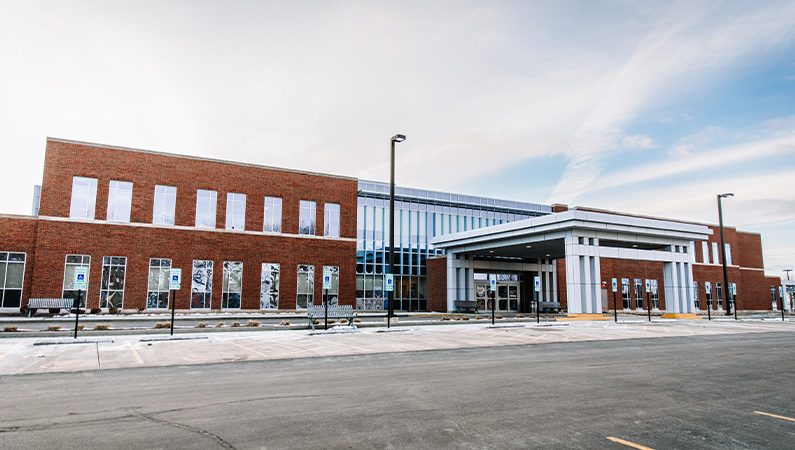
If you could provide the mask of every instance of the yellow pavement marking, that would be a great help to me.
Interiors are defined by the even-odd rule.
[[[136,351],[131,342],[127,341],[126,343],[134,357],[139,364],[143,364],[144,362],[138,352]]]
[[[537,338],[531,340],[530,342],[532,343],[537,341],[547,336],[548,334],[549,333],[545,333],[540,336],[536,337]]]
[[[754,413],[755,413],[772,417],[786,420],[795,422],[795,418],[793,418],[772,414],[759,411],[754,411]]]
[[[11,348],[2,354],[0,354],[0,360],[1,360],[10,353],[18,348],[23,345],[22,343],[18,343],[17,345]]]
[[[654,450],[649,447],[644,446],[637,444],[621,439],[613,437],[606,437],[606,439],[610,440],[617,443],[641,450]]]
[[[230,340],[222,339],[218,338],[222,341],[236,346],[251,352],[257,355],[261,356],[265,358],[269,358],[269,356],[256,350],[252,349],[248,347],[234,342]]]

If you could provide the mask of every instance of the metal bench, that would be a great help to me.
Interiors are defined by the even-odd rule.
[[[478,313],[477,301],[454,301],[454,305],[457,312],[470,311],[475,312],[473,313]]]
[[[357,313],[353,310],[353,306],[349,305],[328,305],[328,319],[347,319],[349,324],[355,328],[354,320],[357,316]],[[307,309],[307,315],[310,325],[313,330],[315,329],[314,320],[324,320],[326,316],[326,307],[322,305],[309,305]]]
[[[561,306],[560,302],[539,302],[539,309],[543,312],[551,312],[556,313],[561,311]]]
[[[70,312],[74,304],[74,299],[54,298],[29,298],[27,305],[27,309],[28,317],[32,317],[36,313],[37,309],[65,309]]]

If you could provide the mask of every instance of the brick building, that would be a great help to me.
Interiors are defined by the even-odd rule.
[[[329,300],[367,310],[385,310],[384,279],[388,271],[388,184],[345,177],[49,138],[36,216],[0,215],[0,310],[15,310],[32,297],[77,297],[72,280],[76,267],[89,268],[89,287],[81,296],[86,307],[158,310],[170,307],[167,278],[171,268],[182,268],[183,285],[176,295],[176,309],[195,310],[303,309],[308,303],[321,304],[323,292],[320,274],[325,270],[333,272]],[[498,309],[504,313],[528,311],[535,277],[541,278],[541,296],[575,312],[612,309],[609,280],[617,278],[619,309],[639,309],[652,301],[655,309],[670,310],[666,296],[675,298],[677,311],[691,303],[702,311],[710,298],[714,310],[724,305],[717,227],[656,218],[647,240],[623,243],[579,230],[579,242],[553,239],[509,247],[500,244],[462,253],[447,244],[475,232],[489,240],[502,229],[568,213],[570,208],[397,187],[395,263],[396,310],[454,310],[454,300],[482,300],[490,274],[497,278],[499,287]],[[771,287],[781,282],[764,276],[760,235],[726,228],[730,287],[735,284],[740,309],[772,309]],[[654,231],[655,227],[678,229],[681,235],[675,243],[659,240],[667,231]],[[573,208],[583,212],[646,219],[591,209]],[[645,256],[637,260],[620,256],[637,248]],[[566,263],[578,260],[584,270],[571,271]],[[653,285],[647,298],[642,285],[647,280]],[[576,253],[566,253],[567,245],[575,245]],[[568,301],[569,294],[577,296],[576,305]],[[451,279],[461,281],[451,290]]]

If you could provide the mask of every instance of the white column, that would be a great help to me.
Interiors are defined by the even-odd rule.
[[[557,260],[552,260],[552,274],[551,278],[552,280],[551,293],[552,291],[551,301],[556,302],[560,300],[558,300],[557,279]]]
[[[447,255],[447,311],[454,311],[454,301],[456,300],[457,292],[457,282],[455,266],[455,256],[452,252],[448,252]]]
[[[664,276],[663,282],[666,301],[666,309],[668,313],[680,313],[678,290],[675,285],[676,284],[675,267],[675,262],[663,262]]]
[[[582,313],[582,291],[581,287],[580,250],[577,238],[571,231],[567,231],[564,239],[566,270],[567,308],[569,314],[575,314]]]
[[[601,281],[601,270],[599,252],[599,239],[594,237],[594,245],[589,248],[592,256],[591,259],[593,276],[592,277],[592,302],[593,308],[591,312],[597,314],[602,314]]]

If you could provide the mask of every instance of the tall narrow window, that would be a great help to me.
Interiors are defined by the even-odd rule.
[[[658,280],[652,279],[650,282],[650,287],[651,293],[650,292],[651,303],[651,308],[659,310],[660,306],[659,292],[658,287]]]
[[[171,259],[154,258],[150,258],[148,285],[147,304],[147,309],[157,309],[168,308],[169,296],[169,284],[171,268]]]
[[[277,197],[265,197],[264,202],[264,210],[263,231],[268,232],[281,232],[282,212],[282,199]]]
[[[306,235],[315,235],[316,213],[316,204],[314,201],[310,201],[300,200],[299,223],[299,234]]]
[[[26,257],[26,253],[14,253],[0,252],[0,307],[7,308],[19,308],[21,305]]]
[[[198,309],[211,309],[212,291],[213,260],[194,260],[193,263],[191,289],[191,308]]]
[[[233,230],[245,230],[245,217],[246,195],[238,193],[228,193],[227,196],[226,223],[226,229]]]
[[[636,304],[636,309],[644,309],[643,298],[643,279],[634,279],[634,285]]]
[[[713,309],[712,304],[713,306],[713,298],[712,287],[711,282],[704,282],[705,290],[706,309]]]
[[[62,298],[69,299],[76,299],[78,295],[78,290],[74,288],[74,276],[76,268],[83,267],[90,268],[90,263],[91,257],[88,255],[66,255],[64,275],[63,283]],[[84,290],[81,295],[80,304],[81,307],[85,307],[85,300],[87,297],[87,291]]]
[[[195,226],[203,228],[216,228],[216,217],[217,195],[216,191],[204,190],[198,189],[197,194],[196,211]]]
[[[279,305],[279,289],[280,265],[275,263],[263,263],[261,270],[261,309],[278,309]]]
[[[722,283],[720,282],[716,282],[715,285],[715,298],[717,306],[717,309],[723,309],[723,294]]]
[[[702,241],[702,249],[703,263],[708,264],[710,263],[709,252],[709,246],[707,241]]]
[[[243,262],[233,262],[225,261],[224,264],[222,293],[222,308],[237,309],[241,308],[243,266]]]
[[[630,278],[621,278],[622,288],[622,293],[623,309],[631,309],[631,301],[630,282]]]
[[[732,261],[731,244],[726,243],[728,244],[725,244],[725,249],[724,249],[726,257],[726,261],[727,265],[732,265]]]
[[[698,283],[696,280],[693,285],[693,291],[694,305],[696,309],[701,309],[700,307],[699,288]]]
[[[107,221],[130,222],[133,183],[122,181],[110,180],[108,199]]]
[[[174,225],[175,219],[176,187],[156,185],[155,188],[155,192],[152,224],[170,225]]]
[[[326,203],[324,211],[324,236],[339,237],[340,235],[340,204]]]
[[[298,265],[298,274],[297,295],[296,308],[304,309],[313,304],[314,284],[314,265]]]
[[[721,261],[719,253],[719,246],[718,242],[712,242],[713,259],[712,262],[714,264],[721,264]]]
[[[338,305],[339,285],[339,266],[323,266],[324,273],[327,271],[331,272],[331,287],[328,289],[324,289],[324,301],[328,302],[329,305]]]
[[[93,178],[89,178],[74,176],[73,183],[70,210],[70,218],[95,219],[95,212],[97,188],[97,179]]]
[[[103,260],[102,275],[100,297],[100,308],[108,308],[112,307],[119,308],[123,308],[126,267],[126,257],[111,257],[105,256]]]

